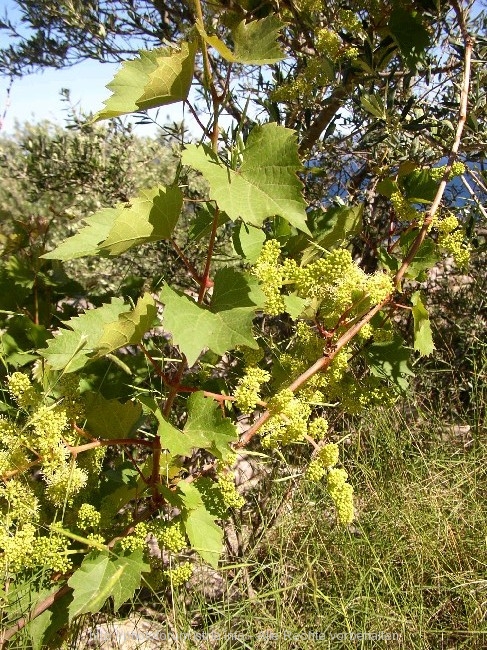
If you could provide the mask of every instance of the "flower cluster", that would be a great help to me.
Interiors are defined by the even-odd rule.
[[[235,483],[235,473],[229,470],[225,471],[219,471],[217,485],[222,497],[223,501],[227,507],[227,508],[240,509],[245,505],[245,500],[237,491]]]
[[[80,507],[77,514],[77,523],[78,527],[82,530],[86,530],[91,528],[95,529],[99,526],[101,519],[101,513],[92,505],[88,503],[83,503]]]
[[[327,489],[335,505],[337,512],[337,516],[340,523],[346,525],[352,522],[354,517],[353,496],[353,487],[347,482],[348,474],[344,469],[337,468],[333,468],[328,472],[327,479]]]
[[[260,400],[259,392],[262,384],[270,380],[270,374],[266,371],[256,366],[251,366],[246,369],[245,373],[240,379],[234,393],[235,402],[239,409],[246,413],[253,411]]]
[[[157,540],[158,544],[161,549],[163,548],[175,554],[181,552],[187,545],[186,537],[179,521],[171,521],[170,523],[157,519],[149,523],[148,530]]]
[[[390,200],[393,207],[395,211],[396,215],[399,220],[409,222],[413,222],[420,219],[420,214],[410,203],[399,190],[397,190],[391,194]]]
[[[335,466],[339,458],[339,447],[334,443],[328,443],[319,448],[316,454],[308,466],[306,473],[308,479],[314,482],[320,481],[327,472],[329,468]]]
[[[169,582],[172,588],[176,588],[181,586],[188,581],[191,577],[193,573],[193,568],[190,562],[184,562],[179,564],[175,567],[167,570],[162,573],[166,581]]]

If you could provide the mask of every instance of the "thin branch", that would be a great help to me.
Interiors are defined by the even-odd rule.
[[[468,96],[470,84],[471,64],[473,41],[467,30],[463,13],[457,0],[450,0],[455,11],[464,42],[464,68],[457,125],[455,136],[450,152],[444,174],[438,188],[437,192],[429,210],[426,212],[424,221],[420,231],[409,249],[395,278],[396,286],[399,286],[403,277],[426,237],[434,217],[440,205],[449,179],[452,166],[457,157],[464,127],[467,118]]]
[[[171,239],[171,243],[174,249],[180,258],[193,279],[199,284],[201,282],[201,278],[195,268],[179,246],[174,239]]]
[[[39,616],[56,602],[71,591],[71,587],[65,584],[57,591],[47,597],[32,610],[27,616],[20,619],[12,626],[2,632],[0,630],[0,648],[3,648],[8,641],[18,632],[24,628],[27,624]]]
[[[313,376],[318,372],[326,370],[329,366],[340,350],[344,348],[355,336],[361,329],[368,322],[391,300],[390,296],[374,307],[359,321],[343,334],[339,338],[336,342],[334,348],[329,351],[304,372],[287,388],[295,392]],[[259,418],[241,437],[236,446],[238,448],[245,447],[255,435],[266,421],[271,417],[270,411],[266,410]]]
[[[347,83],[336,87],[326,101],[327,103],[317,116],[315,120],[306,133],[300,144],[299,151],[300,155],[303,155],[312,148],[319,138],[322,133],[341,107],[344,101],[350,93],[355,79],[355,75],[350,75]]]
[[[208,251],[204,271],[200,281],[200,289],[198,299],[198,304],[202,303],[207,289],[211,287],[213,284],[210,280],[210,271],[213,252],[215,244],[219,218],[219,210],[217,206],[213,220],[212,229],[208,246]]]

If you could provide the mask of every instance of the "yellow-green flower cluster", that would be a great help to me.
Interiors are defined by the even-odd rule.
[[[28,569],[38,566],[57,572],[63,573],[69,570],[72,564],[68,557],[68,541],[64,537],[57,535],[36,537],[36,527],[31,523],[25,523],[14,531],[10,531],[4,526],[0,527],[0,556],[4,571],[16,574]]]
[[[77,518],[77,523],[78,527],[82,530],[86,530],[91,528],[95,529],[99,526],[101,518],[101,513],[91,504],[87,503],[83,503],[80,507],[78,511]]]
[[[274,239],[266,241],[256,262],[252,270],[253,274],[257,276],[262,286],[262,289],[266,298],[265,310],[268,315],[277,315],[281,313],[285,310],[284,302],[280,292],[283,284],[283,276],[282,267],[279,263],[280,251],[280,246],[278,241]]]
[[[149,533],[149,528],[146,522],[138,522],[134,528],[134,530],[131,534],[126,536],[121,539],[119,543],[122,549],[132,552],[136,550],[146,548],[146,540]]]
[[[170,583],[171,587],[176,588],[182,585],[188,581],[191,577],[193,573],[193,569],[192,565],[188,562],[183,562],[175,567],[163,572],[164,578]]]
[[[35,523],[39,517],[39,500],[28,483],[20,478],[15,477],[0,485],[0,510],[5,510],[5,517],[4,521],[5,525],[10,526],[13,522],[24,523]]]
[[[449,180],[454,177],[459,176],[464,174],[466,170],[464,163],[459,161],[455,161],[452,166],[449,176]],[[433,180],[437,181],[441,181],[446,171],[446,165],[433,168],[430,168],[430,175]]]
[[[9,392],[20,407],[27,408],[36,404],[39,400],[39,394],[33,386],[29,378],[25,373],[19,372],[15,372],[7,378]]]
[[[187,545],[186,538],[179,521],[169,523],[159,520],[155,520],[149,523],[148,530],[157,540],[159,547],[167,550],[173,553],[180,553]]]
[[[44,467],[44,476],[46,484],[46,496],[51,503],[56,506],[61,507],[65,505],[72,505],[74,498],[86,485],[88,478],[87,473],[76,465],[72,460],[69,464],[65,464],[58,468],[52,471],[47,471]]]
[[[3,565],[3,572],[9,572],[16,573],[29,568],[33,565],[32,556],[35,540],[36,527],[30,523],[25,523],[12,532],[9,527],[4,525],[0,518],[1,527],[0,525],[0,560]]]
[[[348,413],[353,414],[357,414],[367,408],[380,405],[384,407],[391,406],[397,401],[397,394],[391,386],[383,384],[379,378],[371,376],[363,379],[359,384],[351,375],[347,376],[337,392],[336,397],[340,399],[342,408]]]
[[[362,30],[362,26],[358,17],[353,11],[340,9],[338,13],[338,21],[340,28],[352,33]]]
[[[354,518],[353,495],[353,487],[347,482],[348,474],[344,469],[334,468],[329,470],[327,477],[327,489],[334,502],[337,512],[338,521],[342,524],[346,525],[352,522]]]
[[[315,31],[315,45],[316,49],[319,54],[324,54],[333,61],[336,61],[339,57],[342,46],[342,40],[338,33],[328,28],[322,28]]]
[[[367,277],[366,290],[367,295],[373,305],[378,304],[385,300],[394,290],[394,285],[391,277],[385,273],[381,272],[377,272]]]
[[[308,479],[314,482],[318,482],[323,478],[330,468],[334,467],[337,463],[339,458],[339,447],[334,443],[328,443],[321,447],[311,461],[306,471],[306,475]]]
[[[309,423],[308,430],[308,435],[314,439],[318,441],[324,439],[328,431],[329,427],[328,421],[323,417],[316,417],[313,421]]]
[[[241,509],[245,504],[245,500],[238,492],[235,485],[235,474],[231,471],[227,471],[218,474],[218,480],[217,484],[225,504],[228,508]]]
[[[397,190],[391,194],[391,202],[397,216],[401,221],[415,221],[420,218],[420,214],[409,202],[403,195],[399,190]]]
[[[68,554],[68,541],[64,536],[54,534],[49,536],[41,536],[36,538],[33,553],[33,565],[43,567],[51,570],[54,572],[65,573],[72,568],[72,563]]]
[[[252,412],[256,407],[257,403],[260,399],[259,393],[262,384],[270,380],[270,374],[266,371],[256,366],[252,366],[247,368],[243,377],[241,377],[234,392],[235,403],[242,412],[247,413]]]
[[[453,257],[457,266],[460,268],[464,268],[469,264],[471,255],[471,246],[464,244],[464,236],[462,230],[456,230],[454,232],[438,236],[438,245]]]
[[[293,396],[289,401],[290,390],[286,389],[275,397],[270,405],[271,417],[265,422],[260,431],[262,436],[261,441],[263,446],[269,448],[276,448],[300,442],[304,439],[307,434],[307,424],[312,411],[311,407],[306,403]]]
[[[470,260],[471,252],[471,246],[464,244],[464,235],[457,217],[450,214],[442,218],[435,218],[432,223],[432,227],[436,228],[438,232],[438,245],[454,258],[456,265],[461,268],[467,266]]]

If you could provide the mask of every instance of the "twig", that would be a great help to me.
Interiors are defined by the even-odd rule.
[[[454,141],[452,145],[445,170],[434,199],[430,208],[425,214],[425,218],[421,229],[406,255],[395,277],[396,286],[399,286],[403,277],[425,239],[433,219],[440,205],[442,199],[449,179],[452,166],[457,157],[463,131],[467,116],[468,96],[470,83],[471,61],[473,45],[473,41],[466,28],[463,12],[457,0],[451,0],[451,4],[455,11],[464,42],[465,51],[464,54],[464,68],[457,125]]]

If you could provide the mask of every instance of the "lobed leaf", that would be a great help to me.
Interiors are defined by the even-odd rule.
[[[196,44],[183,42],[179,48],[161,48],[150,51],[142,51],[137,59],[123,63],[113,80],[106,86],[113,93],[104,103],[105,107],[95,115],[94,121],[116,117],[125,114],[157,107],[185,100],[190,90],[194,69],[194,62],[196,51]]]
[[[261,227],[266,218],[280,215],[295,227],[309,234],[306,222],[306,204],[302,196],[302,184],[296,174],[302,168],[298,153],[295,131],[270,123],[265,125],[254,127],[247,140],[245,149],[242,157],[243,161],[238,171],[231,170],[223,164],[215,153],[207,146],[189,145],[183,153],[182,158],[183,163],[199,171],[204,175],[210,186],[210,198],[216,201],[221,210],[225,211],[232,220],[242,219],[246,223]]]
[[[192,548],[209,564],[216,569],[221,555],[223,544],[223,529],[215,523],[215,517],[206,509],[202,495],[194,484],[190,484],[182,480],[178,485],[178,494],[183,504],[182,513],[182,519],[186,532]]]
[[[96,254],[119,255],[135,245],[170,238],[176,225],[182,210],[183,198],[181,190],[177,187],[156,187],[140,191],[138,196],[125,204],[120,204],[114,208],[104,208],[83,221],[87,224],[79,232],[62,242],[55,250],[41,256],[46,259],[57,259],[65,261]]]
[[[173,336],[173,340],[186,357],[190,367],[195,363],[200,353],[207,348],[220,355],[240,345],[244,345],[256,349],[258,346],[252,333],[252,323],[256,310],[264,305],[264,297],[256,280],[228,268],[218,271],[215,276],[213,295],[210,308],[197,304],[190,298],[175,291],[166,284],[161,292],[160,299],[165,305],[163,316],[164,326]]]
[[[78,570],[71,577],[68,581],[69,586],[73,588],[73,599],[69,606],[69,617],[70,623],[76,617],[85,613],[95,613],[99,611],[109,597],[114,597],[114,608],[116,612],[122,604],[132,597],[136,589],[140,586],[141,574],[150,570],[150,566],[142,560],[143,549],[138,549],[132,553],[112,559],[108,552],[92,552],[86,556]]]
[[[83,314],[64,323],[69,329],[61,330],[54,338],[49,340],[47,347],[40,352],[54,370],[64,370],[64,372],[73,372],[83,367],[91,360],[109,353],[123,346],[136,344],[151,327],[157,314],[154,299],[147,293],[138,300],[135,310],[129,310],[120,298],[112,298],[111,302],[99,308],[88,310]]]
[[[248,22],[244,19],[232,30],[232,36],[234,43],[234,51],[232,52],[223,41],[216,36],[208,36],[200,22],[197,25],[197,29],[204,40],[211,46],[226,60],[233,63],[260,65],[277,63],[286,57],[280,46],[278,40],[279,31],[286,25],[274,15],[269,15],[264,18]]]

